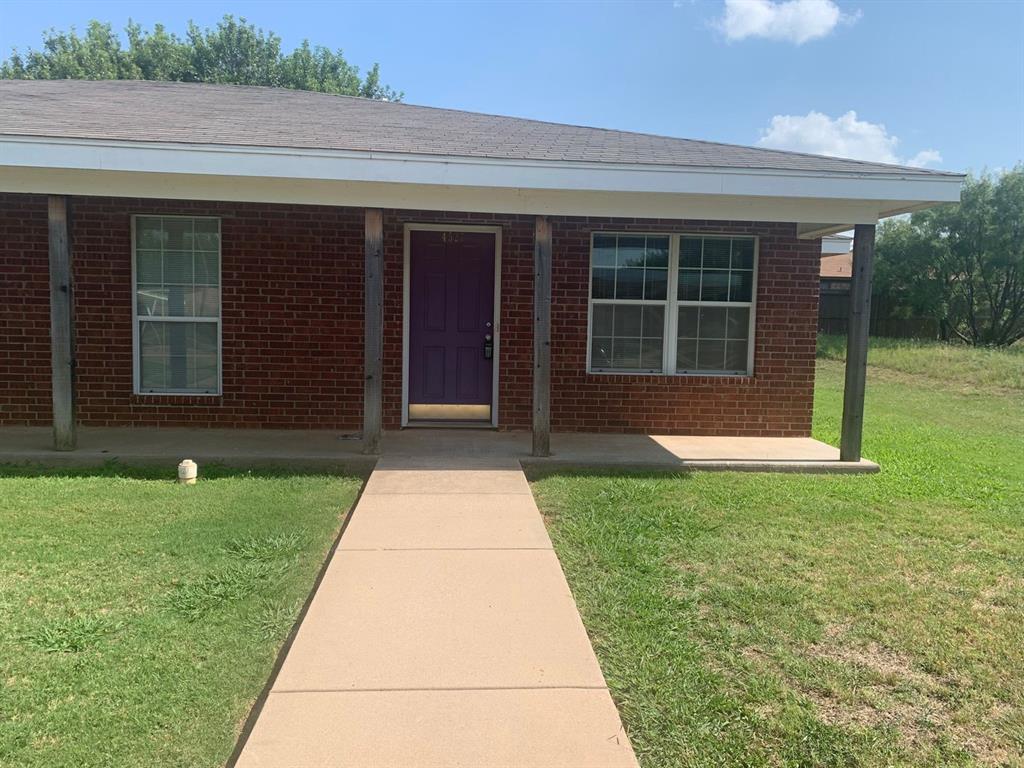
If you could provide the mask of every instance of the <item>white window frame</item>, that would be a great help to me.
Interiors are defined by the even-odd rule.
[[[750,377],[754,375],[754,358],[760,241],[759,236],[725,232],[665,232],[594,230],[591,234],[588,256],[588,281],[587,285],[588,311],[586,349],[586,372],[595,375],[627,375],[689,377],[697,376]],[[597,236],[669,237],[669,258],[667,296],[665,300],[626,299],[593,299],[592,294],[594,241]],[[754,248],[751,296],[751,302],[737,302],[678,300],[679,257],[681,240],[687,237],[745,239],[753,240]],[[593,308],[595,304],[650,305],[665,305],[665,327],[663,337],[663,370],[594,368],[592,364]],[[746,371],[698,370],[676,372],[678,337],[678,314],[680,306],[713,307],[744,307],[749,309],[747,364]]]
[[[220,397],[223,391],[222,318],[223,311],[222,258],[222,234],[221,217],[196,215],[166,215],[158,213],[140,213],[131,215],[131,279],[133,366],[133,394],[151,397],[175,396],[202,397]],[[138,218],[182,219],[216,221],[218,229],[218,286],[219,296],[217,317],[166,317],[152,318],[140,317],[138,311],[137,256],[137,239],[136,234]],[[215,323],[217,328],[217,386],[214,392],[200,392],[193,390],[173,390],[169,389],[149,390],[141,388],[141,372],[140,325],[141,321],[154,322],[190,322]]]

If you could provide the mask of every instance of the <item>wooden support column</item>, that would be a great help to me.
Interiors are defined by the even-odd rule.
[[[537,216],[535,228],[534,282],[534,342],[532,456],[545,457],[550,455],[550,364],[552,261],[551,227],[547,217]]]
[[[854,238],[845,377],[840,454],[841,461],[858,462],[861,457],[867,354],[868,350],[875,235],[875,225],[856,225]]]
[[[52,393],[53,417],[53,442],[55,451],[72,451],[76,446],[74,318],[73,307],[71,249],[69,219],[69,201],[67,197],[51,195],[48,200],[49,257],[50,289]]]
[[[365,280],[364,303],[364,386],[363,409],[363,454],[379,454],[382,428],[383,291],[383,218],[381,209],[365,209]]]

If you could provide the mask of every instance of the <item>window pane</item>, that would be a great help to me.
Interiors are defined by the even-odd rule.
[[[140,325],[140,386],[141,390],[211,392],[217,389],[218,328],[216,323],[199,323],[142,321]]]
[[[190,284],[193,280],[193,251],[165,251],[163,257],[163,282],[167,284]]]
[[[692,268],[699,269],[701,266],[701,258],[702,238],[682,237],[680,247],[680,266],[686,268]]]
[[[618,237],[617,262],[618,267],[641,267],[644,265],[645,249],[645,237]]]
[[[620,299],[643,299],[643,278],[644,270],[641,268],[620,268],[616,270],[616,285],[615,298]]]
[[[140,317],[149,316],[166,316],[167,312],[167,298],[166,291],[162,286],[140,285],[137,291],[137,313]]]
[[[617,369],[635,369],[640,368],[640,339],[623,339],[615,338],[613,341],[613,367]]]
[[[616,240],[615,236],[599,235],[595,235],[592,257],[592,265],[595,267],[615,267],[615,256]]]
[[[729,292],[729,272],[726,270],[707,270],[705,269],[702,274],[701,292],[700,297],[702,301],[727,301]]]
[[[665,311],[663,306],[648,305],[643,307],[642,337],[650,339],[656,339],[659,343],[664,334],[664,315]]]
[[[593,307],[592,326],[591,333],[592,337],[604,336],[608,336],[612,335],[613,321],[614,305],[602,304],[595,304]]]
[[[732,242],[732,269],[745,269],[749,270],[753,268],[754,246],[754,240],[750,239],[734,239]]]
[[[726,317],[727,309],[720,307],[703,307],[700,309],[699,332],[699,336],[701,340],[708,339],[724,339],[726,335]]]
[[[211,286],[209,287],[197,287],[192,289],[191,316],[198,317],[215,318],[219,316],[220,310],[220,290],[216,287]]]
[[[685,306],[678,309],[678,327],[677,331],[680,338],[697,338],[698,332],[699,308],[694,306]]]
[[[591,346],[591,366],[595,369],[605,369],[610,368],[612,364],[611,355],[611,347],[612,341],[610,337],[594,337]]]
[[[663,365],[663,348],[662,341],[660,338],[656,340],[650,339],[644,339],[641,343],[641,368],[661,372]]]
[[[746,308],[728,308],[726,335],[728,339],[746,339],[749,332],[749,327],[750,311]]]
[[[641,335],[641,324],[642,312],[644,308],[640,305],[619,305],[614,307],[614,335],[616,338],[621,337],[635,337],[639,338]]]
[[[163,246],[163,236],[161,224],[161,219],[157,217],[138,217],[135,224],[136,230],[136,249],[161,249]]]
[[[191,250],[195,247],[193,235],[193,220],[189,218],[163,218],[164,246],[167,250]]]
[[[733,371],[747,371],[747,355],[748,345],[746,340],[740,341],[726,341],[726,354],[725,369]]]
[[[197,355],[193,366],[190,373],[192,379],[189,386],[199,390],[213,391],[217,389],[217,359],[216,355]]]
[[[677,371],[687,371],[696,370],[697,366],[697,339],[679,339],[677,346]]]
[[[678,295],[678,299],[684,301],[695,301],[699,299],[701,274],[699,270],[681,270],[679,276]]]
[[[216,323],[198,323],[194,324],[188,323],[187,325],[194,335],[195,352],[199,355],[216,355],[218,344],[217,338],[218,336]]]
[[[649,237],[645,240],[647,244],[646,265],[649,268],[667,268],[669,259],[669,237]]]
[[[753,278],[753,273],[744,271],[732,271],[730,277],[729,301],[746,302],[751,302]]]
[[[593,270],[592,285],[592,297],[600,299],[609,299],[614,298],[615,282],[616,269],[612,268],[596,268]]]
[[[138,283],[162,283],[162,258],[160,250],[137,250],[136,255],[136,279]]]
[[[723,370],[724,365],[725,345],[725,341],[707,341],[702,338],[699,342],[698,346],[697,363],[697,369],[710,371]]]
[[[655,268],[648,267],[645,271],[645,277],[644,298],[650,300],[665,300],[667,293],[667,269]]]
[[[705,270],[710,269],[728,269],[730,265],[730,240],[726,239],[710,238],[705,238],[703,249],[703,267]]]
[[[195,261],[194,280],[196,284],[215,286],[219,285],[219,256],[216,252],[210,253],[197,253],[195,255]]]
[[[220,248],[220,223],[218,219],[194,219],[195,239],[195,250],[210,251],[218,252]]]

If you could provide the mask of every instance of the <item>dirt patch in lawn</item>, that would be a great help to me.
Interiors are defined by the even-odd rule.
[[[846,637],[847,629],[844,625],[835,625],[826,630],[821,642],[807,648],[804,654],[813,660],[840,666],[854,673],[857,684],[850,689],[850,696],[837,696],[807,685],[798,685],[800,692],[814,703],[821,720],[831,725],[864,728],[887,727],[895,729],[911,749],[928,749],[944,741],[970,753],[977,760],[986,765],[1005,765],[1022,755],[1001,744],[977,727],[977,723],[961,715],[955,703],[958,690],[969,683],[958,679],[940,677],[917,668],[909,657],[876,643],[858,644]]]

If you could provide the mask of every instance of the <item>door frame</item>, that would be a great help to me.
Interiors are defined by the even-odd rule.
[[[402,320],[403,324],[402,341],[402,402],[401,427],[409,427],[409,334],[410,288],[411,236],[412,231],[469,232],[493,234],[495,242],[494,259],[494,316],[492,322],[492,333],[494,343],[492,377],[491,427],[498,427],[498,407],[501,331],[500,325],[501,305],[500,301],[501,271],[502,226],[420,223],[408,223],[404,223],[403,242],[403,301]]]

